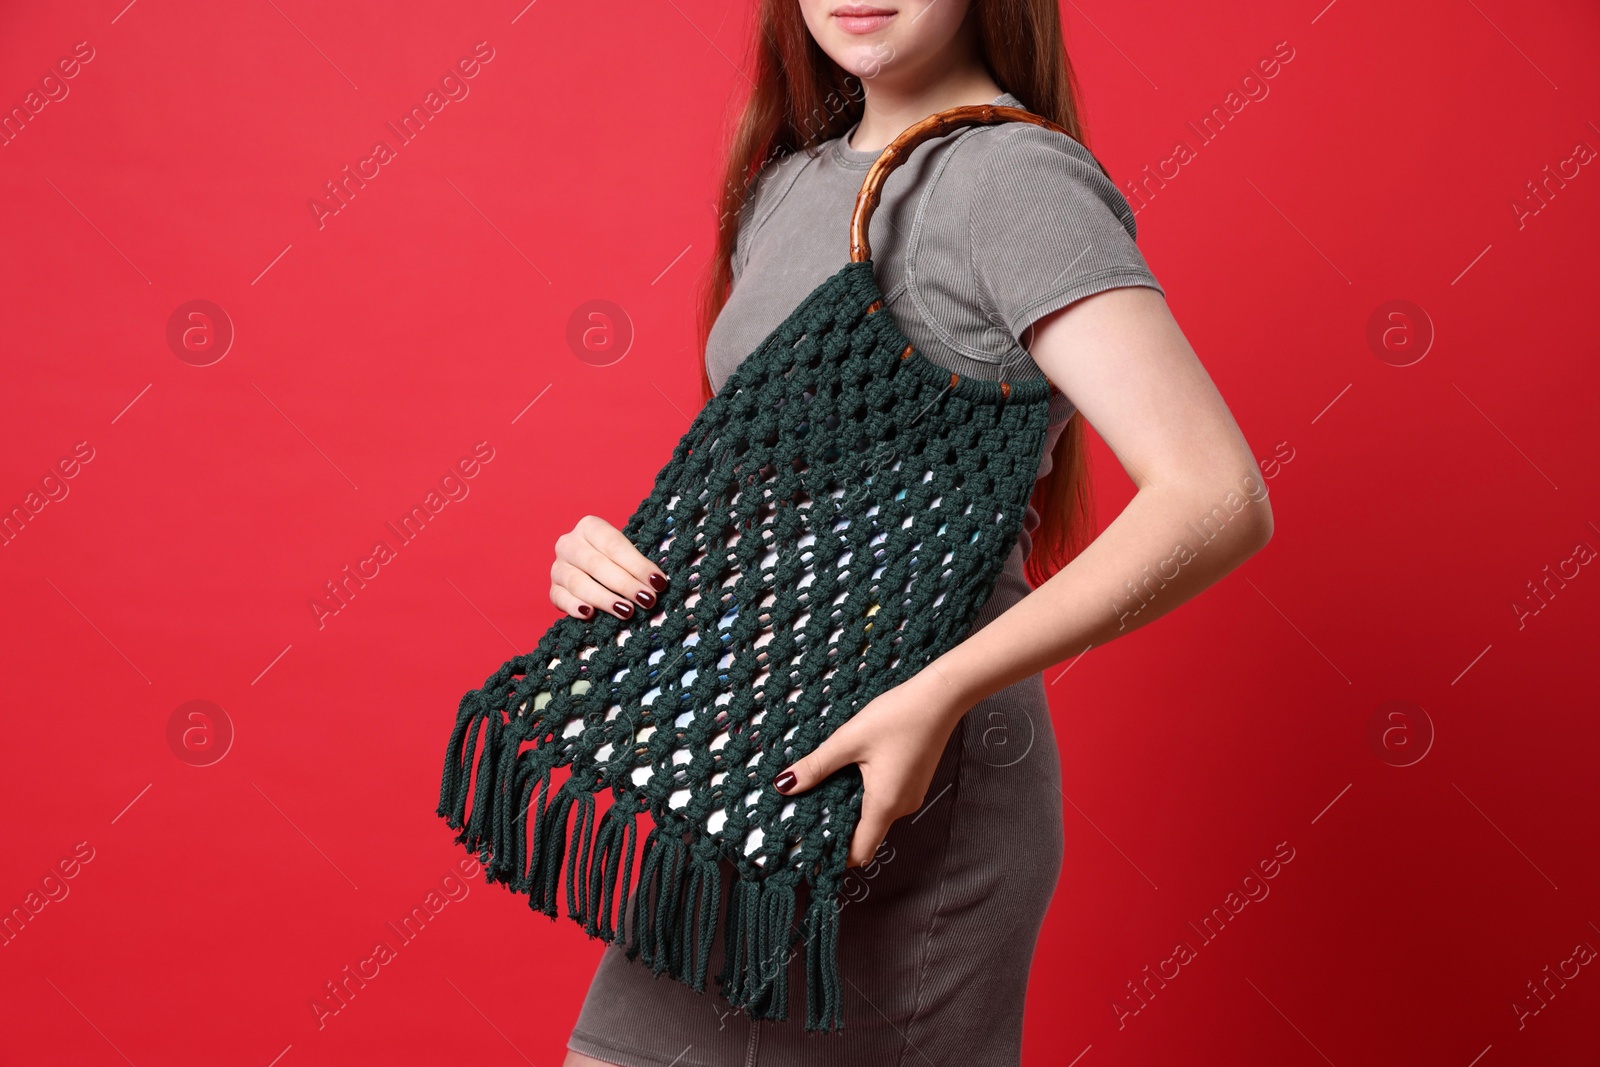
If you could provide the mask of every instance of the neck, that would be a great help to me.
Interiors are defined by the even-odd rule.
[[[939,111],[958,106],[989,103],[1002,92],[975,54],[965,36],[958,36],[952,44],[959,54],[933,57],[924,65],[938,72],[933,78],[917,77],[920,71],[901,70],[897,79],[890,79],[891,68],[887,65],[876,78],[863,80],[865,95],[862,118],[848,144],[851,149],[863,151],[880,151],[911,125]]]

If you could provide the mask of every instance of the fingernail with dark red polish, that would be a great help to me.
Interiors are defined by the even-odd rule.
[[[577,610],[582,617],[586,619],[591,617],[593,613],[593,607],[587,604],[580,604],[577,609]]]
[[[664,590],[667,586],[667,579],[662,575],[658,573],[653,573],[649,575],[649,582],[656,590]]]
[[[627,602],[619,600],[614,605],[614,609],[621,617],[626,618],[630,617],[633,610],[633,606]]]
[[[642,605],[647,608],[652,607],[655,602],[655,598],[653,594],[647,591],[642,591],[636,594],[635,599]]]
[[[793,787],[796,782],[796,777],[792,771],[785,771],[774,779],[774,787],[781,793],[786,793]]]

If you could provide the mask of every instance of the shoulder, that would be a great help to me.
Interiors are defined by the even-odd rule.
[[[1068,134],[1030,122],[1011,121],[974,128],[970,141],[974,150],[987,158],[1020,154],[1065,154],[1096,167],[1094,156],[1086,146]]]
[[[1132,207],[1087,146],[1067,134],[1027,122],[1010,122],[976,129],[961,144],[973,173],[975,216],[985,210],[1026,213],[1036,204],[1070,204],[1082,211],[1108,211],[1132,238],[1138,235]]]

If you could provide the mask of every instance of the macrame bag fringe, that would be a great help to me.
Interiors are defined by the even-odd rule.
[[[709,838],[689,843],[655,825],[638,848],[637,801],[620,794],[596,817],[596,795],[568,781],[552,792],[549,770],[535,774],[532,753],[517,751],[525,738],[476,699],[463,700],[449,746],[450,774],[445,775],[438,812],[460,831],[455,840],[478,853],[488,880],[529,896],[530,908],[556,919],[560,913],[558,886],[565,885],[565,912],[591,936],[610,943],[626,937],[625,952],[659,975],[666,974],[704,993],[719,922],[723,925],[724,950],[716,980],[724,998],[756,1019],[787,1019],[789,962],[797,940],[803,940],[808,1030],[838,1030],[842,1025],[841,980],[836,966],[838,906],[826,883],[814,888],[800,931],[795,929],[796,878],[736,879],[722,908],[722,871]],[[480,734],[484,742],[471,795],[473,819],[465,818],[471,753]]]

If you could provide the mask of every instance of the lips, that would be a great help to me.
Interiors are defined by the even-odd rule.
[[[844,32],[855,34],[870,34],[884,27],[891,21],[895,14],[893,10],[863,4],[847,4],[836,9],[832,13],[836,23]]]

